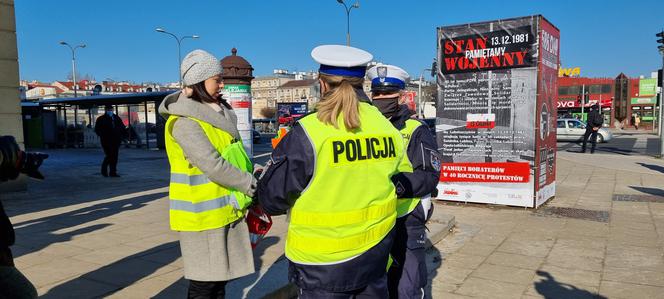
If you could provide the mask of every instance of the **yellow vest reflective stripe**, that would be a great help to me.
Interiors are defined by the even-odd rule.
[[[420,198],[401,198],[397,200],[397,217],[402,217],[408,214],[413,211],[420,202]],[[409,145],[412,134],[422,123],[416,120],[409,119],[405,122],[405,126],[400,131],[403,137],[406,152]],[[413,168],[411,163],[406,153],[403,158],[399,167],[400,172],[413,172]]]
[[[286,245],[286,256],[293,262],[304,264],[330,264],[339,263],[364,253],[383,239],[396,223],[396,196],[394,186],[389,178],[398,172],[398,166],[404,154],[402,136],[375,107],[361,102],[359,106],[361,128],[352,132],[347,132],[340,117],[338,129],[319,121],[316,114],[309,115],[299,120],[311,143],[315,154],[315,163],[314,174],[308,185],[295,202],[289,214],[289,224]]]
[[[165,143],[171,169],[169,189],[170,215],[170,225],[172,230],[181,231],[200,231],[218,228],[222,227],[243,217],[245,212],[236,210],[230,205],[231,201],[243,201],[250,200],[247,196],[236,190],[229,189],[213,182],[198,168],[190,164],[186,159],[182,149],[172,136],[173,126],[179,116],[170,116],[166,123],[165,138]],[[240,169],[251,173],[252,165],[240,141],[235,140],[230,134],[207,123],[193,118],[188,118],[197,122],[202,128],[210,142],[225,160]]]

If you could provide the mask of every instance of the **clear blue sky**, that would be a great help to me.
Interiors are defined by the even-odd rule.
[[[253,64],[255,76],[268,75],[276,68],[303,71],[318,68],[310,57],[310,50],[318,44],[345,44],[346,16],[342,6],[333,0],[157,1],[150,0],[82,1],[16,0],[15,4],[21,79],[48,81],[63,80],[71,69],[70,51],[57,43],[62,40],[72,43],[85,43],[88,47],[77,51],[79,73],[92,75],[98,80],[109,78],[116,80],[167,82],[177,81],[177,58],[176,41],[171,37],[154,31],[157,26],[180,35],[198,34],[202,37],[197,40],[184,40],[183,57],[188,51],[198,48],[207,50],[220,58],[230,54],[231,47],[238,47],[238,53]],[[415,78],[423,68],[429,67],[436,51],[436,27],[441,26],[537,14],[542,14],[561,30],[561,58],[564,67],[579,66],[583,76],[600,76],[615,77],[620,71],[630,76],[647,75],[661,66],[661,57],[656,51],[655,33],[664,28],[664,0],[618,1],[561,1],[547,0],[509,1],[463,1],[423,0],[419,1],[361,0],[360,8],[351,12],[351,44],[369,51],[380,61],[402,66]]]

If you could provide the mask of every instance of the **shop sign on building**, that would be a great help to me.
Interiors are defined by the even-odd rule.
[[[656,104],[656,97],[648,97],[646,98],[631,98],[631,104],[649,104],[651,105]]]
[[[650,78],[648,79],[640,79],[639,82],[639,95],[640,97],[647,96],[652,96],[656,95],[657,83],[657,79],[655,78]]]

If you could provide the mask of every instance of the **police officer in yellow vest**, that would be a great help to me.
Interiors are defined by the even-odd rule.
[[[426,239],[425,224],[434,209],[431,203],[431,193],[436,192],[440,171],[440,158],[434,137],[426,124],[413,118],[414,112],[409,110],[407,106],[399,103],[409,77],[408,73],[401,68],[391,65],[377,65],[367,71],[367,75],[371,82],[371,90],[373,103],[402,135],[405,144],[407,155],[402,161],[400,168],[401,173],[392,177],[398,197],[397,208],[396,237],[391,253],[394,261],[388,273],[388,281],[390,292],[390,298],[422,298],[427,281],[427,273],[425,261],[425,243]]]
[[[251,204],[256,182],[252,174],[252,165],[243,147],[237,127],[237,118],[231,107],[220,95],[223,84],[220,77],[222,70],[220,63],[213,55],[201,50],[195,50],[184,58],[181,67],[182,80],[186,87],[181,91],[167,96],[159,108],[159,112],[167,121],[165,127],[165,143],[170,165],[170,179],[169,192],[171,229],[179,232],[181,253],[183,257],[185,277],[190,280],[188,298],[224,298],[226,281],[254,273],[253,256],[249,239],[248,227],[243,220],[246,207]]]
[[[319,79],[322,96],[314,111],[298,120],[291,130],[274,150],[270,160],[258,183],[257,198],[267,213],[275,215],[288,212],[288,229],[285,254],[290,262],[288,279],[300,288],[299,298],[386,298],[388,294],[386,271],[393,239],[396,216],[396,192],[391,177],[399,172],[398,168],[404,154],[404,146],[401,135],[370,102],[362,89],[367,63],[373,58],[370,53],[357,48],[335,45],[316,46],[311,55],[320,64]]]

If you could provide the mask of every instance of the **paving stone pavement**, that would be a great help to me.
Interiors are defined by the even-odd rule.
[[[104,178],[99,173],[99,164],[102,158],[101,150],[89,149],[46,151],[51,155],[41,169],[46,177],[46,181],[30,181],[28,192],[0,194],[0,198],[15,227],[17,240],[12,248],[17,266],[35,285],[41,298],[185,298],[188,284],[184,278],[177,234],[171,231],[168,224],[168,163],[164,152],[122,149],[118,168],[121,178]],[[274,297],[275,291],[282,290],[278,297],[290,297],[294,290],[287,287],[287,262],[284,256],[284,245],[287,226],[284,216],[277,216],[269,233],[254,251],[257,272],[233,281],[227,287],[227,298],[260,298],[270,295]],[[431,226],[430,238],[433,244],[441,240],[454,221],[454,217],[435,212],[435,222]]]
[[[613,201],[615,194],[664,196],[664,162],[647,157],[605,154],[583,155],[559,151],[557,167],[557,196],[547,206],[609,212],[608,222],[592,221],[541,215],[527,209],[437,203],[436,212],[455,215],[457,224],[452,234],[428,250],[430,277],[427,293],[432,298],[602,298],[664,298],[664,201]],[[42,169],[48,180],[41,182],[31,181],[29,192],[0,194],[7,211],[16,227],[17,243],[13,248],[18,268],[37,286],[39,294],[45,298],[183,298],[188,284],[182,277],[182,264],[176,235],[167,226],[167,189],[168,167],[163,152],[123,149],[119,168],[122,179],[103,178],[97,173],[101,154],[98,150],[54,150]],[[285,284],[286,264],[283,255],[283,238],[286,228],[283,218],[277,217],[273,229],[255,252],[255,259],[259,272],[230,283],[228,298],[260,298]]]
[[[584,155],[560,151],[557,162],[557,196],[545,206],[609,212],[608,222],[581,220],[570,218],[543,216],[528,209],[455,204],[445,204],[437,208],[456,217],[457,226],[449,236],[429,251],[430,272],[429,297],[442,298],[664,298],[664,163],[660,160],[643,156],[626,156],[611,154]],[[660,200],[646,202],[613,200],[613,194],[647,195]]]

